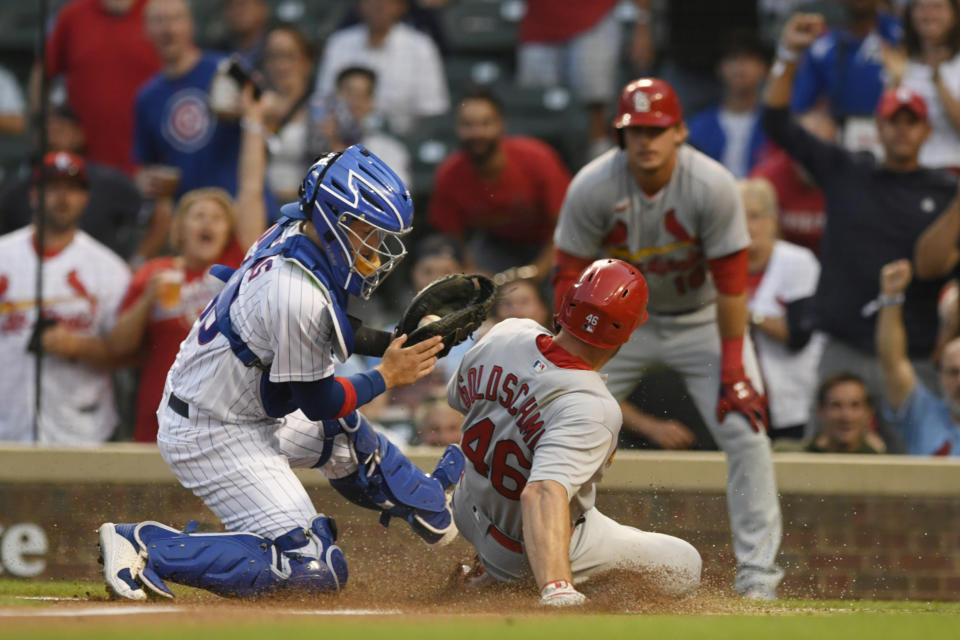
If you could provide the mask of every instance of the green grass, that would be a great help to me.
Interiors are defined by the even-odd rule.
[[[474,638],[489,640],[529,640],[567,638],[582,640],[623,638],[741,640],[756,638],[779,640],[877,640],[896,637],[924,640],[960,637],[960,603],[786,600],[770,604],[730,605],[689,615],[617,615],[556,612],[551,615],[509,614],[489,615],[399,615],[349,618],[290,614],[288,610],[309,607],[264,603],[245,605],[213,603],[192,591],[175,603],[186,607],[182,612],[145,617],[138,615],[97,618],[0,618],[0,639],[8,639],[149,640],[256,640],[324,637],[333,640],[388,638],[392,640],[463,640]],[[17,600],[14,596],[89,597],[94,605],[105,606],[102,584],[86,582],[27,582],[0,579],[0,607],[37,605],[64,609],[78,604]]]
[[[91,600],[106,600],[106,593],[102,582],[72,581],[42,582],[0,578],[0,607],[19,606],[28,606],[32,604],[48,604],[43,601],[31,600],[23,600],[22,597],[36,597],[83,598]]]

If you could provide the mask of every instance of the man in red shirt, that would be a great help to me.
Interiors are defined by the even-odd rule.
[[[83,128],[87,142],[87,156],[92,161],[114,167],[132,175],[135,167],[132,154],[133,108],[136,92],[145,81],[160,70],[160,60],[145,34],[143,12],[148,0],[75,0],[61,10],[46,45],[47,49],[46,74],[51,78],[60,75],[65,77],[68,103],[76,114]]]
[[[552,234],[571,175],[554,150],[538,140],[519,136],[504,136],[505,125],[499,99],[484,88],[472,88],[458,107],[456,131],[462,148],[449,157],[437,168],[429,212],[429,222],[438,231],[465,241],[467,248],[467,265],[483,271],[495,272],[531,263],[537,267],[537,280],[546,277],[552,263]]]

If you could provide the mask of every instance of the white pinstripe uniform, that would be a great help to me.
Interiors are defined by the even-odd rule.
[[[249,531],[272,539],[298,527],[307,527],[317,512],[290,466],[314,466],[323,448],[322,427],[297,411],[281,419],[268,417],[260,397],[261,369],[245,366],[232,351],[226,338],[215,329],[212,313],[197,320],[183,343],[166,381],[163,400],[158,410],[158,445],[162,455],[182,484],[202,499],[230,531]],[[246,273],[229,313],[234,330],[269,369],[270,382],[313,381],[333,375],[335,358],[343,360],[345,348],[332,319],[332,304],[328,292],[296,262],[276,256],[264,259]],[[324,467],[325,474],[346,475],[356,469],[354,456],[342,435],[333,458],[347,468]],[[189,418],[184,418],[167,405],[171,392],[189,405]],[[298,225],[292,225],[282,237],[301,232]]]
[[[28,442],[33,439],[35,356],[26,349],[38,317],[34,300],[36,277],[37,252],[33,245],[34,227],[30,225],[0,238],[0,353],[4,354],[4,371],[0,378],[0,440]],[[87,335],[105,336],[114,325],[120,303],[130,281],[130,269],[117,255],[82,231],[77,231],[72,241],[62,251],[44,260],[44,312],[70,328]],[[39,442],[51,444],[90,444],[102,442],[109,438],[117,422],[109,373],[87,364],[49,355],[44,358],[42,387],[43,401],[39,422]]]
[[[682,594],[694,589],[699,582],[701,563],[699,554],[690,544],[678,538],[618,524],[595,509],[596,486],[615,451],[622,418],[619,405],[606,388],[601,376],[567,354],[549,350],[548,332],[532,320],[508,319],[495,326],[466,354],[448,384],[447,393],[450,406],[464,413],[462,449],[470,462],[454,492],[452,502],[457,528],[476,548],[483,567],[492,577],[506,582],[531,576],[522,544],[523,526],[520,495],[527,482],[553,480],[564,486],[570,499],[571,519],[576,522],[570,544],[570,560],[575,583],[614,568],[634,569],[646,575],[667,594]]]
[[[783,575],[775,562],[783,530],[768,438],[754,431],[741,413],[729,413],[721,424],[715,417],[720,386],[721,344],[716,322],[716,290],[706,261],[743,250],[750,244],[743,207],[733,176],[722,165],[687,145],[682,145],[669,181],[654,197],[648,197],[630,175],[624,151],[615,148],[595,159],[576,175],[565,196],[554,238],[558,250],[583,258],[616,257],[636,265],[644,275],[650,291],[649,320],[638,328],[604,369],[610,390],[619,400],[627,397],[650,365],[663,364],[683,374],[689,392],[710,431],[728,458],[727,494],[735,552],[739,567],[736,585],[741,592],[754,587],[774,589]],[[757,393],[764,393],[755,354],[748,336],[744,341],[743,365]]]

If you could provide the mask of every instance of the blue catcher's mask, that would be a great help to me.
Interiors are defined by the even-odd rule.
[[[299,202],[286,204],[281,209],[282,215],[294,219],[309,219],[315,227],[335,275],[348,293],[367,299],[407,253],[401,237],[412,229],[413,205],[409,192],[403,182],[384,162],[360,145],[354,145],[341,152],[331,153],[321,157],[309,168],[299,190]]]

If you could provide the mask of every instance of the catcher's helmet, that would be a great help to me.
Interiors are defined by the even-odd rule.
[[[312,221],[321,240],[321,244],[341,285],[351,294],[368,298],[380,283],[407,253],[401,237],[412,229],[413,206],[410,194],[403,182],[389,166],[361,145],[354,145],[341,152],[329,153],[317,159],[310,167],[300,186],[298,202],[284,205],[280,212],[287,217]],[[366,223],[373,228],[361,237],[350,225],[358,219]],[[351,238],[364,250],[354,249]]]
[[[623,147],[621,129],[632,126],[644,126],[667,127],[681,122],[683,118],[681,105],[672,87],[665,81],[655,78],[640,78],[629,83],[622,90],[618,105],[618,112],[613,124],[617,131]]]
[[[613,259],[602,259],[594,262],[583,271],[576,282],[565,292],[560,309],[556,316],[557,323],[574,336],[591,345],[602,348],[616,348],[628,340],[633,331],[647,319],[648,288],[645,279],[637,268],[621,260]]]

